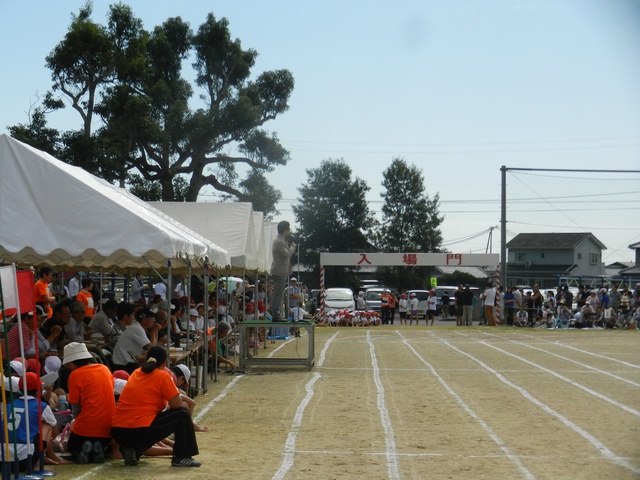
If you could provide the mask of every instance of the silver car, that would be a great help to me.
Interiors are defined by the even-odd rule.
[[[326,290],[324,302],[326,310],[342,310],[346,309],[350,311],[355,310],[355,302],[352,290],[348,288],[330,288]]]

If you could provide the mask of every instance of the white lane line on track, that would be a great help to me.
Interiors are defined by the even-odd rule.
[[[640,387],[640,383],[635,382],[606,371],[597,368],[555,353],[523,342],[509,339],[505,337],[484,332],[484,335],[508,340],[509,342],[542,352],[560,359],[580,366],[589,370],[591,370],[619,381],[626,383],[635,387]]]
[[[613,405],[623,410],[636,416],[640,417],[640,411],[636,410],[613,399],[591,389],[562,375],[547,368],[537,364],[517,355],[507,351],[492,344],[478,341],[478,343],[496,350],[506,355],[516,359],[553,376],[587,393]]]
[[[463,408],[485,431],[510,461],[512,461],[525,478],[532,480],[536,478],[522,463],[518,457],[512,453],[504,442],[482,418],[464,402],[464,400],[450,387],[430,363],[425,360],[399,331],[396,331],[404,343],[423,364],[430,370],[432,374],[440,383],[449,394],[455,399],[459,406]]]
[[[317,367],[322,367],[324,363],[325,359],[326,353],[330,345],[338,335],[341,332],[337,331],[327,340],[327,341],[322,351],[321,352],[319,360],[317,364]]]
[[[367,334],[366,338],[369,345],[371,360],[373,368],[373,374],[377,392],[377,405],[380,415],[382,424],[385,434],[385,441],[387,464],[389,478],[393,480],[400,479],[398,466],[397,455],[394,433],[390,418],[385,403],[384,388],[380,379],[380,371],[377,364],[377,358],[375,352],[375,347],[371,339],[370,330],[367,330]]]
[[[631,368],[640,369],[640,365],[636,365],[625,361],[614,358],[580,349],[563,343],[546,341],[546,343],[556,345],[561,347],[570,349],[584,354],[593,356],[604,359],[610,361],[622,364]],[[533,339],[540,340],[540,338],[535,336],[529,335],[520,334],[518,335]]]
[[[292,426],[287,438],[285,445],[285,450],[282,462],[280,466],[272,478],[275,480],[282,480],[293,465],[295,453],[295,444],[299,427],[302,422],[304,411],[306,407],[311,400],[314,394],[313,387],[316,381],[322,376],[316,372],[311,380],[307,384],[305,387],[307,394],[297,409]]]
[[[293,466],[295,453],[295,444],[299,427],[302,421],[304,411],[313,396],[313,386],[318,379],[321,378],[321,374],[316,372],[313,378],[309,381],[305,387],[307,394],[299,406],[296,412],[293,423],[285,444],[285,450],[282,463],[272,478],[278,480],[282,480],[292,466]],[[326,352],[333,341],[339,335],[338,331],[328,339],[324,345],[318,365],[321,366],[324,362]]]
[[[463,351],[446,340],[439,337],[439,340],[453,350],[475,362],[491,373],[502,382],[518,391],[523,397],[541,408],[545,412],[559,420],[565,425],[577,433],[590,443],[599,451],[602,456],[618,465],[640,475],[640,468],[632,464],[624,458],[617,456],[596,438],[580,427],[533,396],[523,388],[513,383],[507,379],[501,374],[470,354]],[[438,337],[432,333],[433,337]]]

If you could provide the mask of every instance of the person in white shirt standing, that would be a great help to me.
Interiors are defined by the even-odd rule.
[[[166,296],[167,290],[166,284],[164,282],[162,278],[159,278],[158,282],[154,285],[154,291],[156,295],[161,295],[159,296],[163,299],[161,300],[167,300]]]
[[[77,296],[80,290],[81,286],[80,279],[81,281],[81,276],[79,272],[76,272],[73,277],[69,280],[68,287],[68,295],[71,299]]]
[[[487,283],[485,292],[480,296],[483,302],[485,318],[489,326],[496,326],[495,315],[496,294],[496,290],[491,283]]]

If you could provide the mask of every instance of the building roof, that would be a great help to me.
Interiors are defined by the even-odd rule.
[[[640,242],[638,242],[633,244],[632,244],[628,246],[628,248],[633,249],[640,249]]]
[[[635,263],[633,262],[625,262],[620,261],[607,265],[605,265],[605,268],[610,269],[622,269],[631,267],[635,265]]]
[[[640,265],[636,265],[636,266],[621,270],[619,272],[620,275],[636,275],[636,274],[640,275]]]
[[[590,238],[602,249],[606,249],[606,246],[601,242],[592,234],[588,232],[582,233],[520,233],[505,245],[510,249],[574,249],[583,242]]]

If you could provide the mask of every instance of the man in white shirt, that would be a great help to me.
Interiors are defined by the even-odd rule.
[[[148,285],[144,283],[141,273],[136,273],[135,277],[131,284],[131,293],[132,297],[131,298],[134,303],[138,302],[140,299],[144,298],[145,292],[148,288]]]
[[[496,326],[495,317],[496,290],[491,283],[487,283],[485,292],[480,296],[483,301],[485,318],[489,326]]]
[[[157,344],[157,338],[160,325],[155,323],[155,314],[150,310],[145,308],[135,313],[135,322],[128,326],[118,339],[113,351],[113,356],[114,370],[122,369],[131,374],[138,367],[137,358],[141,357],[151,346]],[[149,336],[146,335],[149,330]]]
[[[80,290],[81,286],[80,281],[81,277],[79,272],[76,272],[73,277],[69,280],[68,289],[68,294],[70,298],[73,298],[77,296]]]
[[[163,299],[161,300],[166,300],[167,287],[161,277],[158,282],[154,285],[154,291],[156,295],[161,295],[159,296]]]

